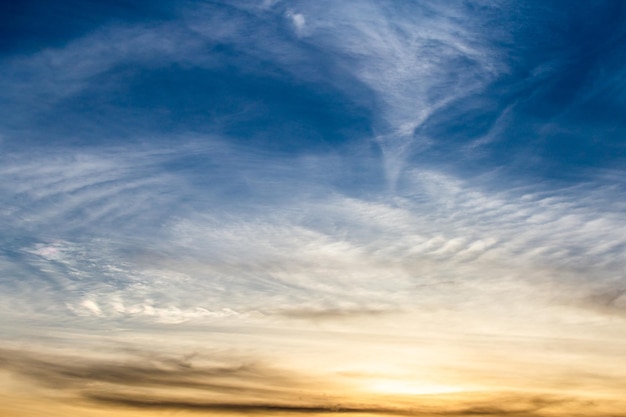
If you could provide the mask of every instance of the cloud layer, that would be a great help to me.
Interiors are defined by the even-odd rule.
[[[43,356],[32,353],[3,350],[0,357],[3,368],[19,378],[31,381],[41,396],[49,396],[51,387],[57,392],[62,391],[65,398],[79,405],[113,406],[115,412],[138,410],[148,412],[170,410],[180,413],[204,411],[219,415],[239,414],[243,415],[272,413],[290,415],[316,415],[337,414],[387,416],[443,415],[448,416],[483,415],[516,415],[533,416],[567,412],[576,415],[591,412],[604,416],[603,410],[611,410],[604,405],[551,394],[513,393],[474,394],[467,396],[426,396],[402,403],[382,397],[371,397],[367,402],[358,404],[344,394],[320,395],[315,386],[321,382],[259,364],[220,362],[215,356],[209,360],[214,364],[206,364],[206,358],[194,356],[178,359],[135,352],[132,362],[93,360],[74,361],[62,356]]]
[[[6,10],[16,23],[7,24],[0,59],[0,179],[0,296],[3,382],[10,391],[11,414],[29,417],[37,413],[21,390],[30,385],[52,402],[61,397],[78,400],[86,417],[94,407],[117,407],[120,412],[197,411],[231,414],[322,414],[338,412],[360,415],[614,415],[623,387],[626,238],[624,194],[623,53],[625,7],[606,0],[591,5],[493,1],[393,3],[367,0],[356,2],[238,1],[119,4],[108,7],[64,2],[40,8],[29,2]],[[42,21],[39,31],[29,29],[46,9],[59,22],[54,28]],[[412,402],[412,396],[429,396],[427,405]]]

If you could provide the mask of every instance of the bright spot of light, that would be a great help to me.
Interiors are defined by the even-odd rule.
[[[394,395],[425,395],[440,394],[455,393],[465,391],[465,389],[461,387],[427,383],[421,383],[399,380],[385,380],[384,379],[372,381],[368,386],[368,390],[374,392]]]

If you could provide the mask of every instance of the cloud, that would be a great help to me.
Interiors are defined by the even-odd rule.
[[[603,141],[602,150],[593,144],[599,137],[614,138],[622,129],[593,110],[601,100],[612,115],[619,105],[605,91],[619,91],[619,25],[596,25],[623,12],[618,6],[602,2],[584,12],[580,6],[565,9],[528,3],[520,5],[479,1],[445,5],[432,1],[400,6],[367,1],[352,6],[330,2],[266,2],[262,4],[240,1],[227,4],[185,2],[165,20],[108,24],[61,45],[11,55],[1,63],[6,73],[1,86],[10,108],[3,134],[7,143],[50,143],[51,136],[64,143],[112,141],[121,137],[132,140],[166,131],[225,132],[251,146],[309,150],[317,144],[334,145],[357,141],[366,149],[372,140],[381,147],[386,178],[393,191],[414,162],[427,163],[435,161],[474,171],[506,165],[509,173],[526,176],[531,169],[541,175],[584,177],[578,170],[563,170],[568,163],[583,168],[607,166],[618,171],[619,148],[612,139]],[[578,24],[589,39],[597,39],[607,53],[601,56],[590,52],[592,42],[567,42],[567,23]],[[553,148],[566,141],[571,147],[557,151]],[[595,72],[609,74],[600,81],[591,75]],[[534,33],[551,42],[538,42]],[[461,155],[451,162],[445,155]]]
[[[65,117],[76,117],[84,135],[101,136],[103,131],[132,136],[139,126],[163,126],[163,119],[140,122],[148,114],[140,111],[145,104],[141,85],[131,74],[117,72],[129,65],[141,72],[145,81],[163,72],[163,66],[173,66],[167,77],[171,81],[184,72],[187,79],[192,76],[187,69],[195,68],[207,73],[195,80],[194,91],[207,88],[209,96],[216,96],[216,87],[201,83],[209,77],[226,77],[220,71],[228,62],[246,72],[248,84],[261,76],[264,85],[276,78],[276,71],[289,74],[291,90],[306,84],[317,91],[333,91],[334,99],[322,98],[321,107],[337,106],[339,97],[345,102],[328,115],[301,113],[302,117],[314,117],[307,129],[284,130],[293,114],[285,114],[282,135],[301,136],[323,124],[336,126],[334,131],[320,131],[323,140],[333,142],[332,136],[351,126],[341,126],[342,118],[353,118],[355,139],[362,143],[370,139],[367,125],[373,124],[376,140],[382,148],[389,182],[396,184],[409,154],[428,146],[433,138],[418,133],[419,127],[431,116],[449,103],[481,89],[505,68],[476,23],[468,24],[478,17],[462,7],[442,8],[434,2],[412,7],[410,11],[364,2],[347,12],[343,6],[332,3],[313,7],[303,3],[302,10],[276,4],[273,11],[250,10],[243,5],[228,7],[221,5],[187,6],[177,20],[149,25],[109,25],[59,48],[51,48],[31,55],[15,57],[4,64],[8,74],[4,88],[14,105],[14,120],[23,132],[34,113],[42,119],[60,109],[67,109]],[[260,97],[252,91],[230,90],[230,100],[243,93],[239,110],[208,119],[205,111],[221,113],[209,99],[189,102],[175,89],[169,92],[172,99],[184,101],[187,110],[198,114],[183,124],[193,129],[199,118],[203,120],[202,129],[235,123],[237,118],[246,118],[272,105],[273,96],[268,92]],[[281,11],[302,39],[294,40],[285,35],[280,28],[264,23],[281,15]],[[112,111],[120,91],[124,91],[125,103],[138,109],[135,118]],[[240,52],[237,59],[221,53],[205,53],[206,48],[216,49],[221,44]],[[165,115],[175,126],[185,115],[163,103],[168,110]],[[102,126],[97,121],[101,117],[123,120],[123,126]],[[101,115],[95,115],[77,107],[82,100],[88,100]],[[271,116],[282,120],[280,112],[293,113],[293,107],[274,109]],[[313,23],[304,18],[308,13],[317,16]],[[361,117],[375,117],[371,121],[360,122]],[[419,24],[407,17],[414,16]]]
[[[293,24],[297,34],[301,36],[302,35],[306,28],[306,20],[303,14],[292,12],[294,11],[288,10],[285,14],[287,18],[289,18]]]
[[[62,48],[49,48],[26,55],[18,55],[2,62],[8,77],[3,79],[4,97],[10,100],[16,108],[20,109],[24,106],[30,106],[32,111],[39,112],[52,106],[57,106],[61,100],[76,95],[89,86],[92,80],[124,62],[167,62],[192,53],[201,47],[201,43],[182,28],[178,26],[164,24],[154,27],[137,25],[131,26],[107,26],[72,41]]]
[[[331,398],[323,399],[314,386],[315,380],[253,362],[237,363],[227,358],[202,358],[196,355],[179,359],[150,354],[146,351],[122,361],[119,352],[116,360],[76,358],[65,356],[9,350],[3,349],[0,356],[0,367],[16,376],[29,379],[34,383],[71,396],[75,401],[102,404],[162,409],[232,411],[281,411],[303,412],[324,411],[334,409]],[[228,403],[223,402],[234,399],[238,402]],[[300,401],[296,404],[292,400],[299,397]],[[209,364],[200,364],[208,359]]]
[[[194,365],[188,360],[156,355],[144,352],[125,361],[120,359],[112,360],[97,360],[85,358],[74,360],[66,356],[27,352],[21,352],[2,349],[2,362],[3,368],[41,384],[64,389],[80,390],[87,389],[95,383],[100,383],[102,388],[108,387],[155,387],[164,386],[182,388],[202,389],[207,392],[240,392],[244,394],[247,390],[272,393],[271,384],[289,385],[294,390],[301,385],[291,380],[286,374],[268,369],[261,365],[244,363],[232,364],[226,359],[218,365]],[[214,358],[212,362],[220,362]],[[263,383],[253,388],[259,382]]]
[[[165,132],[183,133],[196,132],[226,133],[232,140],[239,139],[250,146],[256,143],[277,149],[294,148],[362,139],[369,134],[368,110],[360,98],[347,95],[348,91],[364,91],[363,87],[349,81],[350,75],[297,41],[286,31],[292,19],[284,19],[284,11],[239,8],[235,5],[184,3],[180,14],[166,21],[110,24],[62,45],[10,57],[2,63],[7,76],[2,83],[5,98],[12,108],[10,122],[4,127],[11,144],[20,144],[26,136],[33,146],[60,144],[149,141]],[[296,13],[297,31],[302,32],[304,17]],[[268,18],[277,25],[267,25]],[[333,71],[332,79],[324,76]]]
[[[232,359],[213,357],[206,364],[206,357],[195,355],[177,358],[137,352],[126,360],[114,360],[81,358],[3,349],[0,355],[0,367],[14,376],[28,379],[40,386],[51,387],[64,392],[65,396],[83,407],[106,407],[187,411],[208,411],[227,414],[235,412],[250,414],[282,413],[296,415],[335,413],[392,416],[440,415],[445,416],[492,415],[513,415],[538,416],[548,412],[590,412],[600,416],[605,415],[594,402],[547,394],[517,393],[471,393],[467,395],[425,396],[402,401],[376,396],[367,399],[351,398],[339,392],[329,396],[321,393],[329,390],[329,386],[309,377],[251,362],[235,363]],[[54,400],[50,398],[49,408],[54,409]]]
[[[296,385],[314,370],[330,377],[372,366],[384,374],[398,367],[428,381],[444,374],[461,386],[472,377],[479,388],[521,390],[526,386],[577,396],[619,389],[620,341],[623,337],[625,238],[622,169],[602,160],[613,161],[611,121],[588,109],[614,87],[618,94],[603,107],[610,119],[619,105],[621,54],[573,70],[570,62],[582,62],[586,50],[617,51],[623,32],[609,29],[603,42],[565,42],[554,25],[568,34],[584,16],[583,34],[602,34],[595,19],[549,5],[489,2],[394,4],[366,0],[358,3],[281,1],[185,2],[165,20],[109,23],[63,44],[9,54],[0,63],[4,75],[0,88],[7,103],[0,141],[1,314],[8,319],[0,327],[14,340],[65,345],[90,343],[95,338],[115,344],[131,334],[142,344],[174,350],[194,343],[274,360],[303,373],[297,378],[256,364],[227,359],[224,374],[211,365],[178,366],[169,361],[71,361],[46,355],[6,353],[4,365],[10,370],[89,401],[126,407],[252,413],[417,413],[423,410],[331,401],[307,394],[302,403],[293,400]],[[524,399],[514,407],[488,401],[443,411],[443,415],[547,414],[551,403]],[[190,391],[168,397],[160,394],[174,386]],[[591,75],[602,70],[610,75],[595,83]],[[599,153],[584,147],[595,137]],[[200,398],[197,391],[210,392],[215,398]],[[599,15],[612,10],[601,3]],[[237,401],[234,392],[251,397]]]
[[[540,416],[549,413],[567,413],[575,415],[621,416],[618,403],[575,398],[547,393],[525,392],[482,392],[421,396],[404,398],[369,395],[366,399],[336,391],[333,395],[322,394],[329,391],[329,386],[311,377],[269,367],[254,361],[238,362],[232,358],[208,357],[196,354],[179,357],[171,357],[136,351],[124,361],[118,352],[116,360],[82,358],[3,349],[0,353],[0,366],[15,377],[26,378],[36,384],[39,395],[48,395],[40,387],[54,387],[58,398],[61,390],[63,397],[84,408],[91,407],[113,411],[126,408],[144,410],[207,411],[217,414],[267,414],[308,415],[343,414],[389,416],[406,416],[429,415],[457,417],[475,415],[511,415]],[[48,406],[51,411],[57,406],[53,398],[48,398]]]
[[[340,405],[316,406],[311,406],[292,404],[256,403],[211,403],[176,401],[162,401],[150,399],[145,399],[129,398],[122,396],[117,397],[111,396],[100,396],[94,395],[90,399],[103,404],[109,404],[133,407],[143,409],[147,409],[166,410],[170,409],[177,410],[186,410],[209,411],[216,413],[222,413],[229,414],[235,412],[249,414],[260,414],[275,413],[297,415],[324,414],[331,413],[335,415],[342,414],[367,413],[377,415],[414,415],[413,413],[394,409],[360,407],[344,407]]]
[[[126,148],[123,153],[114,148],[35,157],[12,154],[3,166],[5,202],[3,224],[24,240],[10,245],[14,253],[3,260],[25,283],[49,282],[38,291],[45,302],[28,302],[35,308],[45,305],[45,310],[68,311],[81,316],[177,323],[241,318],[269,312],[325,320],[368,316],[377,312],[414,311],[440,306],[450,310],[482,312],[514,307],[521,309],[513,315],[534,314],[530,311],[559,305],[585,308],[599,294],[607,294],[622,289],[619,266],[623,263],[624,230],[620,220],[621,207],[610,189],[593,189],[592,184],[558,191],[533,187],[497,191],[487,177],[483,186],[436,170],[412,169],[394,199],[347,195],[319,182],[318,171],[332,178],[336,158],[319,156],[309,168],[273,159],[273,172],[266,169],[267,156],[237,151],[215,139],[212,145],[182,147],[176,151]],[[230,200],[218,197],[243,180],[256,191],[233,213]],[[211,168],[184,166],[184,161],[201,156],[211,161]],[[208,184],[195,181],[198,174],[220,179]],[[27,300],[36,295],[13,289]],[[317,186],[319,195],[308,193]]]
[[[130,155],[113,152],[108,155],[102,153],[53,151],[47,154],[33,155],[27,160],[22,159],[23,155],[18,153],[8,157],[2,169],[3,176],[11,181],[2,187],[2,191],[7,198],[6,210],[19,210],[18,221],[21,227],[33,227],[42,231],[42,227],[61,225],[66,235],[85,227],[99,224],[103,226],[120,221],[129,229],[134,221],[138,228],[143,221],[159,221],[153,215],[158,215],[154,209],[162,205],[164,195],[175,187],[180,190],[184,189],[181,179],[158,168],[169,156],[149,153]],[[20,199],[26,200],[26,204],[19,204]]]
[[[375,92],[379,103],[379,118],[376,122],[376,139],[383,151],[388,179],[392,185],[397,182],[408,156],[429,146],[429,142],[434,139],[420,133],[421,126],[438,111],[454,101],[483,89],[506,69],[506,64],[491,45],[492,41],[479,22],[481,18],[465,7],[443,7],[431,1],[403,8],[390,7],[372,2],[361,2],[357,7],[334,4],[310,7],[319,17],[315,24],[309,25],[307,41],[334,53],[342,66],[347,66],[356,77]]]
[[[266,314],[277,314],[289,318],[311,320],[315,321],[345,319],[378,316],[396,313],[398,311],[384,309],[370,308],[319,308],[315,309],[311,308],[292,308],[275,311],[266,312]]]

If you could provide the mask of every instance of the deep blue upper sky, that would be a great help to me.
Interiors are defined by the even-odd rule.
[[[380,73],[381,86],[358,75],[363,67],[378,65],[375,56],[341,46],[345,29],[350,42],[361,42],[365,51],[373,40],[359,31],[358,22],[372,11],[329,10],[306,2],[277,2],[261,7],[255,2],[20,1],[2,3],[2,57],[3,79],[2,132],[6,149],[106,145],[150,141],[175,144],[183,134],[218,135],[246,148],[280,153],[343,152],[356,143],[366,144],[379,135],[394,135],[396,115],[407,122],[425,101],[432,108],[402,141],[428,142],[428,146],[408,146],[402,150],[404,163],[442,166],[466,174],[497,168],[514,177],[529,176],[578,182],[588,180],[602,170],[623,172],[625,134],[623,70],[626,59],[626,5],[620,1],[575,2],[567,1],[481,2],[445,2],[377,3],[385,18],[398,17],[397,27],[387,28],[407,54],[421,55],[435,66],[423,75],[408,76],[393,87],[405,90],[385,96],[384,77],[393,75]],[[413,51],[404,25],[420,19],[442,20],[441,25],[457,25],[477,51],[469,55],[444,39],[432,38]],[[400,55],[387,55],[387,66],[418,65],[421,60],[393,63]],[[307,20],[300,34],[293,16],[300,12]],[[375,144],[365,146],[374,158],[381,152]],[[328,19],[338,19],[331,25],[323,26]]]

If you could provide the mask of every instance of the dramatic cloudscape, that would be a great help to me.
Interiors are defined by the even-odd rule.
[[[352,0],[102,0],[23,0],[0,2],[0,415],[8,417],[197,416],[275,415],[432,416],[626,417],[626,2],[619,0]]]

